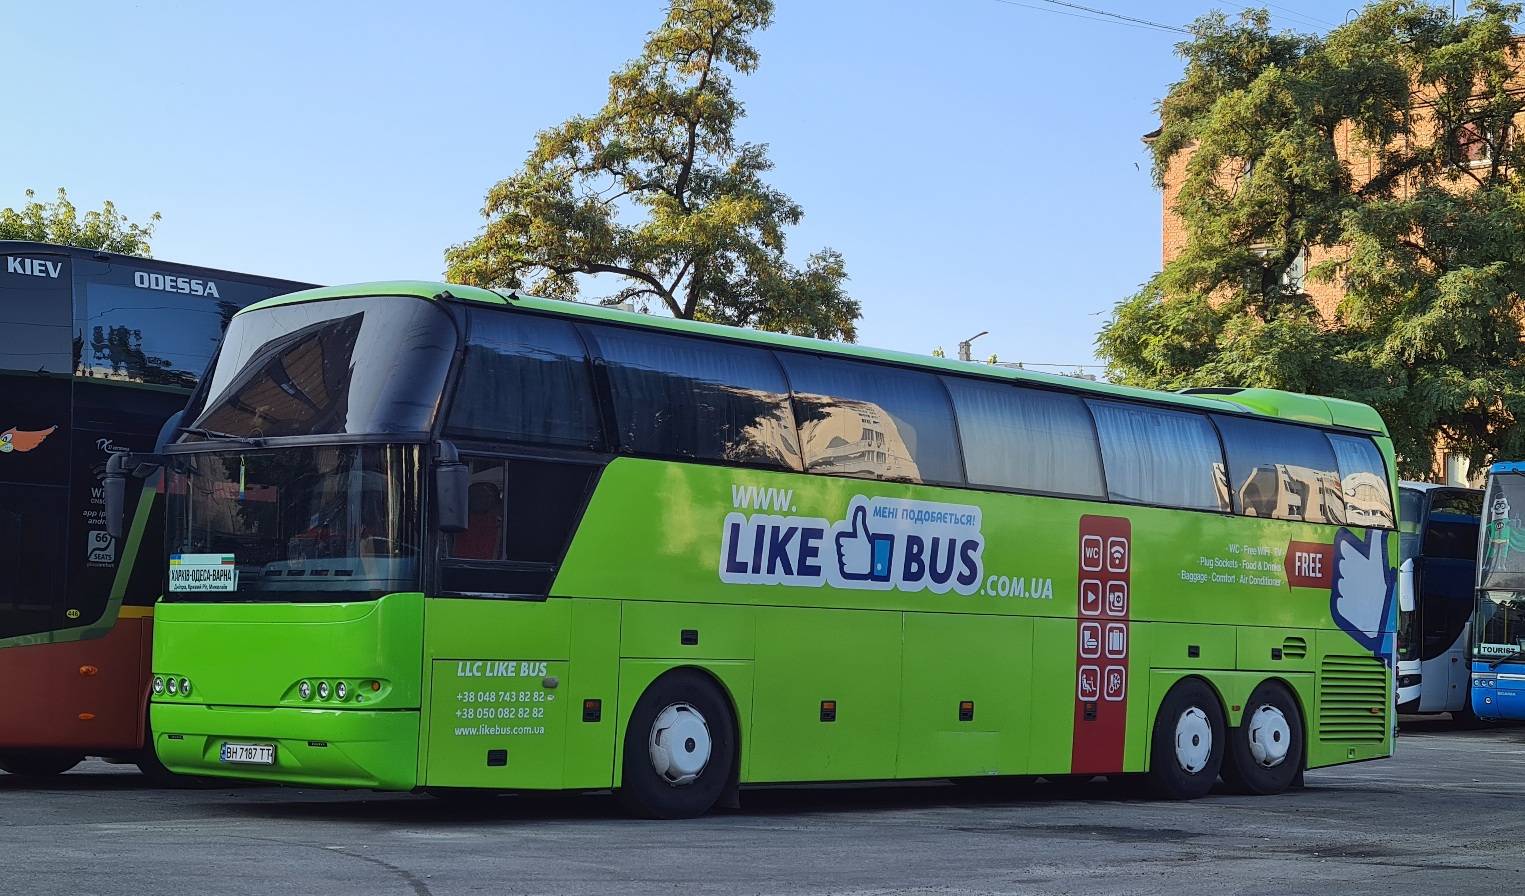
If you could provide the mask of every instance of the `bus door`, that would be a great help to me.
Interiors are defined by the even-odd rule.
[[[1473,607],[1473,595],[1482,492],[1470,489],[1438,489],[1430,492],[1430,504],[1424,521],[1419,553],[1414,559],[1418,647],[1423,670],[1420,692],[1419,712],[1452,712],[1464,710],[1470,699],[1470,671],[1466,658],[1467,632]]]

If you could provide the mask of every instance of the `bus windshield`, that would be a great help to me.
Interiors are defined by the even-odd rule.
[[[371,446],[347,445],[218,452],[179,456],[166,474],[170,576],[165,600],[290,601],[327,601],[365,599],[418,588],[419,446]]]
[[[1477,584],[1478,607],[1474,629],[1474,654],[1479,657],[1498,657],[1510,655],[1525,647],[1525,476],[1515,473],[1492,473],[1489,477],[1483,508],[1483,526]]]
[[[277,305],[240,314],[233,319],[204,389],[193,401],[186,414],[190,432],[251,438],[323,434],[424,432],[431,425],[458,336],[449,314],[432,302],[415,298],[384,296]]]

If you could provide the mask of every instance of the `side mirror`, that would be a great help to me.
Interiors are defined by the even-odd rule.
[[[103,481],[105,525],[107,533],[114,540],[122,538],[124,524],[126,483],[131,455],[126,452],[114,452],[108,460],[106,471]]]
[[[1400,612],[1412,613],[1415,609],[1416,602],[1414,584],[1414,577],[1415,565],[1412,558],[1403,561],[1399,569],[1398,584],[1398,603]]]
[[[164,466],[164,456],[156,454],[136,454],[126,451],[116,451],[109,457],[103,480],[104,511],[106,531],[111,538],[120,539],[123,533],[125,510],[126,478],[129,474],[140,479],[150,476]]]
[[[470,479],[470,471],[468,465],[460,461],[455,448],[451,443],[441,441],[438,445],[438,458],[434,473],[434,492],[439,532],[450,534],[464,532],[468,527],[468,494]]]

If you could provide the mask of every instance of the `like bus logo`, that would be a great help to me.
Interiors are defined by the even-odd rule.
[[[851,529],[835,535],[836,549],[841,576],[845,579],[865,581],[886,582],[890,581],[894,551],[894,536],[887,534],[870,532],[867,525],[867,508],[861,503],[853,508],[851,516]]]
[[[724,517],[718,575],[725,583],[883,590],[949,592],[968,595],[978,592],[983,575],[981,513],[979,506],[853,495],[842,519],[734,511]]]

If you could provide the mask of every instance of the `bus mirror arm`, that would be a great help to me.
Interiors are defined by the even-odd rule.
[[[437,445],[437,458],[435,470],[435,499],[439,532],[450,534],[462,532],[468,528],[468,493],[470,482],[470,470],[467,464],[461,462],[453,443],[441,440]]]
[[[1414,578],[1415,564],[1412,558],[1403,561],[1399,569],[1398,586],[1398,603],[1400,612],[1413,612],[1415,608]]]
[[[129,474],[140,479],[150,476],[164,465],[163,457],[156,454],[136,454],[125,451],[117,451],[112,453],[107,463],[103,481],[104,513],[107,533],[114,539],[122,538],[125,513],[126,480]]]

